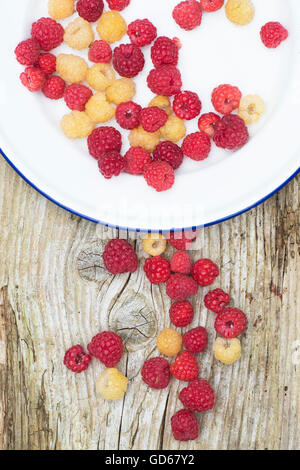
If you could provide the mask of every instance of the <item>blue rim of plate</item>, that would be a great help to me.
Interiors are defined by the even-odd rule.
[[[95,223],[104,225],[106,227],[113,228],[119,230],[123,230],[135,232],[151,232],[151,229],[144,229],[124,227],[110,224],[90,217],[73,210],[57,201],[40,189],[25,176],[13,163],[7,156],[0,147],[0,153],[3,157],[21,178],[39,193],[47,199],[59,207],[75,215],[84,219]],[[238,216],[256,207],[268,199],[280,190],[290,182],[300,171],[300,166],[292,175],[273,191],[253,204],[235,213],[214,221],[207,223],[203,225],[190,227],[180,228],[176,228],[168,230],[163,229],[156,231],[161,233],[166,232],[179,232],[185,230],[193,230],[218,224],[230,219]]]

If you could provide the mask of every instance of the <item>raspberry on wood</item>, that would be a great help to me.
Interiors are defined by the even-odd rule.
[[[115,48],[113,52],[113,65],[116,71],[123,77],[132,78],[139,74],[143,69],[145,64],[145,60],[144,55],[140,48],[134,44],[122,44]]]
[[[187,0],[181,2],[174,8],[172,16],[177,24],[183,29],[188,31],[193,29],[200,25],[202,20],[202,11],[201,6],[199,2],[195,0]]]
[[[169,163],[161,161],[154,161],[145,167],[143,175],[148,185],[154,188],[157,192],[165,191],[169,189],[173,186],[175,180],[174,169]]]
[[[171,96],[176,94],[180,91],[182,84],[181,75],[179,70],[175,66],[171,65],[164,65],[152,70],[151,70],[147,78],[147,84],[151,91],[155,94],[167,96]]]
[[[38,41],[34,38],[30,38],[19,43],[15,49],[15,53],[17,61],[22,65],[30,66],[35,65],[37,61],[40,54],[40,46]]]
[[[211,410],[214,406],[215,400],[215,396],[214,391],[210,385],[209,382],[201,378],[197,378],[199,379],[194,380],[186,387],[182,389],[179,395],[179,400],[182,402],[183,406],[192,411],[201,412]]]
[[[182,150],[185,155],[193,160],[198,161],[202,161],[208,157],[211,149],[211,142],[209,137],[203,132],[199,131],[186,136],[182,144]]]
[[[228,308],[230,307],[224,309],[221,313],[217,315],[215,322],[215,329],[219,334],[225,338],[233,338],[241,334],[246,330],[248,322],[245,314],[240,309],[234,308]]]
[[[182,409],[173,415],[171,419],[171,426],[174,439],[181,441],[185,441],[194,440],[198,438],[199,434],[199,427],[197,419],[194,413],[186,409]]]
[[[196,379],[199,374],[199,368],[198,363],[194,355],[188,351],[184,350],[183,352],[176,357],[170,368],[171,374],[179,380],[185,381],[189,382]]]
[[[75,345],[77,346],[73,346],[66,351],[64,358],[64,365],[73,372],[78,373],[85,371],[88,367],[91,360],[92,359],[90,355],[85,353],[81,345]]]
[[[174,96],[173,107],[174,112],[180,119],[191,120],[200,114],[202,105],[200,100],[197,94],[193,92],[189,91],[183,91]]]
[[[128,25],[127,33],[132,43],[140,47],[144,46],[149,45],[153,42],[157,35],[157,29],[148,19],[140,20],[139,19],[134,21]]]
[[[152,284],[158,284],[166,282],[169,278],[171,274],[170,264],[168,260],[160,256],[154,256],[154,257],[146,259],[144,265],[144,271],[147,277]]]
[[[162,65],[171,65],[176,66],[178,63],[178,48],[175,42],[171,39],[165,36],[161,36],[156,39],[151,49],[151,58],[153,63],[156,68]]]
[[[229,302],[230,300],[230,296],[221,289],[218,288],[211,291],[206,294],[204,298],[204,303],[207,308],[217,314],[221,313]]]
[[[171,322],[177,327],[184,327],[188,325],[192,322],[194,315],[194,310],[192,305],[187,301],[183,301],[179,302],[174,302],[171,307],[169,311],[169,314]]]
[[[198,286],[194,279],[184,274],[177,273],[171,275],[166,284],[166,292],[169,297],[173,300],[178,301],[184,301],[189,297],[194,296],[197,292]]]
[[[145,361],[141,371],[142,378],[145,383],[152,388],[157,389],[163,389],[167,387],[170,381],[170,371],[169,362],[164,358],[160,357],[156,357]]]
[[[121,359],[123,352],[123,342],[121,337],[117,334],[111,331],[105,331],[100,333],[93,337],[87,348],[90,354],[98,359],[107,367],[113,367],[118,364]]]
[[[165,161],[172,166],[174,170],[178,168],[182,163],[184,156],[182,151],[180,147],[174,143],[169,141],[164,141],[159,143],[155,149],[153,153],[153,159],[157,161]]]
[[[116,129],[112,127],[106,126],[96,128],[88,138],[88,147],[90,155],[97,159],[103,154],[107,152],[114,151],[120,152],[122,144],[121,140],[121,136],[120,132]]]
[[[192,276],[195,281],[201,286],[207,286],[213,283],[215,279],[219,276],[219,268],[215,263],[208,259],[200,259],[195,262],[192,267]]]
[[[192,262],[187,252],[185,251],[179,251],[175,252],[171,260],[171,270],[178,273],[185,274],[189,274],[191,270],[192,264]]]
[[[104,250],[103,254],[103,258],[104,264],[106,268],[110,273],[115,274],[127,272],[131,272],[132,273],[136,271],[138,267],[138,260],[137,256],[130,243],[125,240],[121,239],[111,239],[107,244]]]
[[[197,327],[192,329],[186,332],[183,336],[183,344],[186,349],[187,350],[192,353],[199,353],[203,352],[206,348],[208,343],[208,337],[207,330],[203,327],[199,326]]]
[[[192,243],[196,240],[198,233],[195,228],[194,230],[186,230],[179,232],[171,232],[168,238],[168,242],[175,248],[180,251],[187,250],[192,248]]]

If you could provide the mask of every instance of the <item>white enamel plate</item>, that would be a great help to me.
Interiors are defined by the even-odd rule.
[[[31,23],[42,16],[47,16],[47,0],[12,0],[3,3],[0,20],[2,39],[0,44],[2,71],[0,81],[0,146],[6,159],[32,186],[57,204],[81,216],[113,226],[144,230],[164,230],[185,228],[215,223],[240,213],[259,203],[287,182],[299,170],[300,142],[299,121],[300,97],[300,0],[253,0],[256,12],[253,22],[249,26],[239,27],[228,21],[223,9],[215,13],[203,14],[202,26],[191,32],[185,32],[176,25],[171,16],[172,9],[180,0],[131,0],[130,6],[122,13],[127,23],[135,19],[148,17],[157,27],[159,35],[179,38],[182,44],[179,64],[185,89],[197,92],[202,100],[202,112],[213,111],[210,99],[212,88],[223,83],[237,85],[244,94],[258,94],[266,101],[267,111],[259,123],[249,127],[251,136],[249,143],[238,152],[229,152],[213,147],[209,158],[201,163],[186,158],[177,173],[174,188],[163,193],[157,193],[147,186],[143,178],[124,174],[106,181],[98,171],[97,162],[88,154],[86,141],[71,141],[64,136],[59,125],[61,118],[68,110],[63,100],[56,102],[48,100],[40,93],[30,93],[20,83],[19,78],[22,68],[16,61],[13,52],[17,43],[30,35]],[[279,21],[289,30],[289,38],[275,50],[264,48],[259,35],[260,27],[268,21]],[[136,80],[137,90],[135,100],[145,107],[153,96],[146,86],[146,76],[151,67],[150,48],[144,48],[147,66]],[[53,52],[77,53],[66,46],[62,46]],[[197,119],[188,124],[188,132],[197,131]],[[123,132],[123,153],[128,149],[127,133]],[[74,18],[63,21],[64,26]],[[129,42],[127,35],[121,42]],[[86,50],[81,56],[88,57]]]

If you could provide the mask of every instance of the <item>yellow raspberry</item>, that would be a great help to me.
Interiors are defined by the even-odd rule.
[[[152,256],[156,256],[160,255],[164,252],[166,248],[167,242],[165,238],[162,234],[156,233],[152,233],[147,235],[142,241],[142,246],[144,251],[148,254]]]
[[[178,354],[181,348],[182,344],[182,338],[180,334],[175,330],[170,328],[165,328],[167,329],[162,330],[160,334],[158,335],[157,340],[157,347],[160,353],[164,354],[166,356],[174,356]]]
[[[48,3],[48,12],[51,17],[56,20],[60,20],[68,17],[72,15],[74,11],[74,0],[49,0]]]
[[[81,50],[88,48],[94,39],[94,32],[89,22],[80,17],[79,17],[70,23],[69,23],[65,30],[64,36],[64,40],[68,46],[74,49]]]
[[[151,100],[148,106],[151,107],[155,106],[159,108],[164,110],[168,115],[171,115],[173,111],[172,108],[170,101],[170,100],[168,97],[160,95],[157,95]]]
[[[115,109],[106,99],[105,93],[101,92],[98,92],[91,97],[86,105],[85,110],[87,114],[92,121],[96,123],[102,123],[106,122],[110,120],[114,117],[115,113]]]
[[[250,124],[259,121],[260,117],[265,111],[265,104],[261,97],[257,95],[247,95],[241,99],[238,112],[239,116],[244,120],[246,124]]]
[[[106,94],[108,101],[112,102],[117,105],[123,102],[131,101],[136,92],[136,85],[131,79],[127,78],[122,78],[114,81],[106,90]]]
[[[87,74],[88,68],[86,61],[82,58],[78,56],[71,54],[59,54],[57,58],[56,67],[58,73],[66,82],[73,83],[78,83],[85,80]]]
[[[72,139],[88,137],[95,127],[95,123],[91,121],[88,115],[84,112],[77,111],[73,111],[65,116],[64,115],[61,121],[61,127],[66,136]]]
[[[86,80],[89,85],[93,88],[98,91],[105,91],[115,80],[115,73],[113,69],[109,64],[101,63],[97,63],[88,70]]]
[[[164,140],[167,140],[176,143],[182,139],[186,134],[186,128],[185,124],[183,120],[174,115],[170,115],[165,125],[160,129],[161,135]]]
[[[116,11],[108,11],[103,14],[100,19],[98,23],[96,28],[99,35],[103,40],[109,43],[113,43],[121,40],[122,37],[126,34],[127,30],[127,26],[125,21],[121,15]]]
[[[115,368],[106,368],[102,373],[98,379],[96,383],[96,390],[101,396],[103,398],[107,400],[118,400],[124,397],[127,389],[128,383],[128,378],[126,377],[120,372]]]
[[[253,19],[255,12],[255,10],[251,0],[228,0],[228,1],[225,7],[226,17],[232,22],[238,25],[245,25],[250,23]]]
[[[160,131],[158,131],[154,133],[149,133],[144,130],[142,126],[139,126],[139,127],[132,130],[129,135],[129,141],[131,146],[134,147],[138,147],[138,146],[142,147],[149,152],[152,152],[158,144],[159,144],[161,135],[160,136]]]
[[[238,338],[227,339],[218,337],[213,345],[213,349],[215,357],[220,361],[225,364],[229,365],[240,359],[241,355],[241,344]]]

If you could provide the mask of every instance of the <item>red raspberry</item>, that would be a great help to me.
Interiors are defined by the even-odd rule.
[[[185,301],[188,297],[193,296],[197,293],[198,287],[197,283],[190,277],[183,274],[178,273],[171,275],[166,285],[166,292],[169,297],[173,300],[178,301]]]
[[[226,338],[234,338],[242,333],[246,330],[248,324],[246,315],[240,310],[236,308],[226,308],[216,317],[215,324],[215,330],[222,336]]]
[[[185,120],[189,120],[193,119],[200,114],[202,105],[200,100],[197,94],[193,92],[189,91],[185,91],[179,93],[174,97],[173,106],[174,113],[181,119]]]
[[[123,156],[117,151],[110,151],[103,154],[98,158],[98,166],[101,173],[106,179],[110,179],[114,176],[119,176],[121,172],[125,169],[126,162]]]
[[[156,68],[162,65],[171,65],[176,66],[178,62],[178,48],[175,42],[169,38],[164,36],[162,36],[157,38],[151,49],[151,58],[153,63]]]
[[[154,256],[156,257],[146,258],[144,265],[144,271],[147,277],[152,284],[158,284],[166,282],[169,278],[171,274],[170,264],[168,260],[160,256]]]
[[[116,119],[119,125],[124,129],[131,130],[139,126],[140,122],[140,115],[142,110],[141,106],[131,101],[127,102],[124,102],[118,105],[116,111]]]
[[[171,260],[171,270],[178,273],[185,274],[189,274],[191,270],[192,264],[192,262],[189,256],[186,251],[177,251],[173,256]]]
[[[49,51],[59,46],[63,41],[64,33],[64,29],[61,24],[50,18],[41,18],[32,25],[31,33],[32,37],[36,39],[39,43],[42,50]]]
[[[78,0],[76,8],[79,16],[89,22],[95,22],[99,19],[103,12],[104,7],[104,3],[103,0]]]
[[[203,132],[199,131],[186,136],[182,144],[182,150],[185,155],[193,160],[198,161],[202,161],[208,157],[211,149],[211,145],[210,138]]]
[[[184,346],[189,352],[194,353],[200,353],[204,351],[206,349],[208,341],[208,337],[207,330],[203,327],[200,326],[190,330],[183,335],[183,344]]]
[[[108,43],[103,40],[97,40],[92,43],[92,44],[89,50],[88,57],[90,61],[97,63],[108,63],[111,61],[112,57],[112,51],[111,47]]]
[[[123,351],[123,345],[122,338],[117,334],[111,331],[105,331],[100,333],[93,337],[91,341],[87,347],[89,353],[98,359],[107,367],[111,368],[118,364],[122,357]]]
[[[199,374],[199,369],[197,361],[193,354],[185,350],[175,358],[175,360],[170,367],[170,370],[173,376],[180,380],[189,382],[196,379]]]
[[[93,94],[91,90],[87,86],[80,84],[72,84],[67,86],[64,93],[64,99],[68,107],[72,110],[84,111],[86,104]]]
[[[139,74],[143,70],[145,63],[145,61],[143,53],[139,47],[133,44],[122,44],[115,48],[113,54],[113,65],[116,71],[123,77],[132,78]]]
[[[229,302],[230,302],[230,296],[221,289],[214,289],[206,294],[204,298],[204,303],[207,308],[217,314],[221,313]]]
[[[249,133],[246,125],[242,118],[237,115],[226,115],[216,124],[215,129],[215,133],[213,137],[215,144],[219,147],[231,150],[235,150],[241,147],[247,143],[249,139]]]
[[[176,94],[180,91],[182,84],[181,75],[179,70],[175,66],[169,65],[164,65],[152,70],[151,70],[147,78],[147,82],[148,86],[153,93],[160,95],[171,96]]]
[[[144,148],[140,147],[131,147],[127,152],[124,157],[126,161],[126,166],[125,168],[127,172],[134,175],[143,174],[144,169],[146,165],[152,162],[151,156]]]
[[[143,174],[145,179],[148,185],[152,187],[159,192],[164,191],[169,189],[173,186],[175,179],[174,171],[173,167],[166,162],[156,161],[146,165]]]
[[[160,357],[156,357],[145,361],[141,371],[142,378],[145,383],[152,388],[157,389],[163,389],[167,387],[170,381],[170,369],[168,361],[164,358]]]
[[[42,89],[42,91],[47,98],[55,100],[61,99],[64,95],[65,87],[66,85],[64,80],[60,77],[56,75],[51,75],[46,81]]]
[[[106,245],[103,254],[103,258],[104,264],[106,268],[110,273],[115,274],[127,272],[131,272],[132,273],[136,271],[138,266],[138,259],[136,254],[132,247],[126,240],[120,239],[111,239]]]
[[[209,12],[214,12],[222,8],[224,4],[224,0],[200,0],[200,2],[202,10]]]
[[[202,10],[199,2],[192,0],[188,0],[180,3],[174,8],[172,16],[177,24],[183,29],[187,30],[191,30],[195,28],[201,24],[202,16]]]
[[[93,130],[93,132],[89,135],[88,140],[88,147],[90,155],[97,159],[105,152],[115,151],[120,152],[122,144],[121,139],[121,135],[119,131],[112,127],[106,126],[102,126],[104,127],[99,127]]]
[[[180,301],[182,302],[177,302],[173,303],[169,311],[169,314],[171,322],[177,327],[184,327],[188,325],[192,322],[194,315],[194,310],[192,305],[187,301]]]
[[[41,89],[44,85],[46,78],[44,73],[41,69],[34,67],[27,67],[24,72],[20,74],[20,79],[23,85],[28,88],[29,91],[34,92],[35,92]]]
[[[197,236],[197,232],[195,230],[191,230],[189,231],[175,232],[171,232],[168,239],[169,243],[176,249],[181,251],[189,249],[192,247],[192,242],[196,240]]]
[[[84,353],[82,346],[78,345],[76,345],[67,350],[64,357],[64,364],[67,368],[76,373],[80,373],[86,370],[87,369],[92,358],[89,354]]]
[[[192,411],[201,412],[211,410],[214,406],[215,400],[215,396],[214,391],[210,385],[209,382],[201,378],[198,378],[190,383],[188,386],[182,389],[179,395],[179,398],[183,405],[185,407]]]
[[[204,114],[199,118],[198,122],[198,126],[199,130],[203,132],[209,136],[209,137],[213,137],[213,136],[215,132],[215,126],[217,122],[221,119],[220,116],[212,112]]]
[[[107,0],[108,5],[111,10],[121,11],[127,7],[129,5],[130,1],[131,0]]]
[[[178,168],[182,163],[184,156],[182,151],[180,147],[174,143],[169,141],[164,141],[159,143],[155,149],[153,153],[153,159],[157,161],[165,161],[172,166],[174,170]]]
[[[226,84],[219,86],[213,90],[211,100],[213,105],[217,112],[224,114],[228,114],[239,107],[239,105],[242,95],[241,91],[237,87]]]
[[[260,33],[261,39],[264,45],[268,48],[276,48],[280,45],[282,41],[286,40],[288,36],[288,31],[278,22],[268,22],[268,23],[264,25],[261,29]]]
[[[208,259],[200,259],[194,263],[192,267],[192,277],[199,285],[204,286],[208,286],[214,282],[215,278],[219,276],[219,269],[217,265]]]
[[[195,415],[191,411],[186,409],[183,409],[174,414],[171,419],[171,426],[174,439],[181,441],[185,441],[194,440],[198,438],[199,434],[199,427],[197,419]]]
[[[165,124],[168,119],[167,113],[162,109],[156,106],[153,106],[142,109],[140,116],[140,121],[143,128],[148,132],[153,133],[159,130]]]
[[[16,57],[17,60],[20,64],[29,66],[33,65],[37,62],[40,52],[40,47],[39,43],[36,39],[32,38],[30,38],[19,43],[15,49],[15,53]]]
[[[157,35],[157,28],[147,19],[142,20],[136,20],[129,24],[128,27],[127,33],[132,43],[140,47],[144,46],[149,45],[153,42]]]
[[[38,64],[39,66],[43,71],[46,75],[50,75],[56,71],[56,57],[54,54],[50,53],[41,53],[38,59]]]

